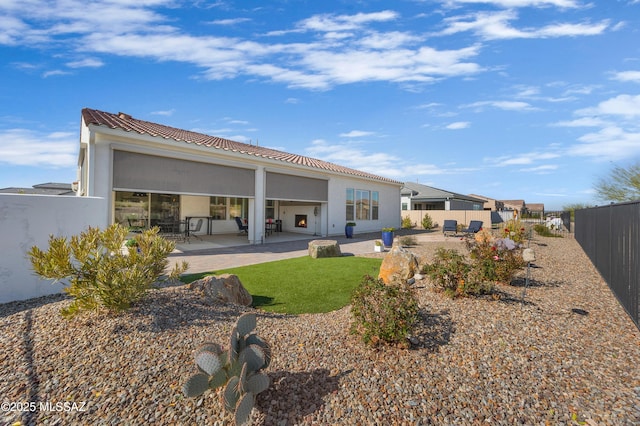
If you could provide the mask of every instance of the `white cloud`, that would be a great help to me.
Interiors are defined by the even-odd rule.
[[[473,103],[460,106],[464,108],[474,108],[481,111],[485,107],[492,107],[504,110],[517,111],[531,111],[538,110],[538,108],[531,106],[529,103],[520,101],[480,101]]]
[[[169,110],[164,110],[154,111],[149,114],[153,115],[166,116],[171,116],[175,113],[175,109],[171,109]]]
[[[347,31],[355,30],[360,28],[365,24],[372,22],[382,22],[394,20],[399,16],[396,12],[387,10],[387,11],[368,13],[358,13],[354,15],[338,15],[328,14],[316,15],[302,21],[298,24],[298,28],[305,30],[312,31],[326,32]]]
[[[444,21],[447,26],[439,35],[449,35],[470,31],[486,40],[512,39],[523,38],[531,39],[536,38],[553,38],[571,36],[580,36],[597,35],[603,33],[610,24],[607,20],[596,23],[559,23],[537,28],[529,28],[521,30],[511,26],[510,21],[514,21],[519,17],[513,9],[495,12],[481,12],[447,18]]]
[[[52,70],[43,73],[43,77],[46,78],[53,76],[59,76],[72,74],[68,71],[60,70]]]
[[[561,8],[577,8],[581,6],[580,0],[446,0],[446,4],[451,6],[461,4],[490,4],[505,8],[528,7],[540,7],[553,6]]]
[[[581,115],[606,115],[621,116],[625,118],[631,118],[640,117],[640,95],[635,95],[622,94],[599,103],[596,107],[587,108],[576,111],[576,114]]]
[[[226,19],[216,20],[208,22],[210,24],[224,26],[232,26],[245,23],[245,22],[249,22],[252,20],[248,18],[234,18],[232,19]]]
[[[342,137],[351,138],[356,138],[374,135],[375,134],[374,132],[357,130],[353,130],[345,133],[342,133],[338,136]]]
[[[640,71],[624,71],[622,72],[618,72],[613,75],[612,79],[624,82],[633,82],[640,83]]]
[[[529,173],[544,174],[549,173],[553,171],[558,169],[558,165],[540,165],[542,166],[538,166],[527,168],[523,168],[519,170],[522,172]]]
[[[480,46],[475,45],[449,50],[439,50],[425,44],[423,35],[399,31],[380,32],[376,27],[398,20],[400,15],[392,10],[346,15],[320,14],[301,21],[282,33],[293,31],[301,35],[292,43],[264,43],[245,39],[193,34],[177,26],[179,21],[158,12],[162,6],[173,7],[172,0],[153,0],[134,2],[100,0],[88,3],[77,0],[50,3],[42,0],[6,3],[3,10],[9,15],[0,18],[0,43],[42,47],[54,44],[86,54],[102,53],[161,61],[172,61],[188,63],[202,69],[202,78],[217,80],[235,78],[241,75],[266,79],[293,87],[327,91],[336,85],[368,81],[387,81],[401,84],[409,91],[417,84],[428,83],[444,77],[471,75],[483,71],[482,67],[471,60],[479,54]],[[103,66],[102,61],[94,58],[65,64],[73,68]],[[230,25],[244,22],[246,18],[213,21],[219,25]],[[56,75],[61,71],[51,71],[46,76]]]
[[[25,129],[0,130],[0,163],[23,166],[63,168],[74,167],[77,163],[77,154],[78,146],[76,133],[68,132],[40,133]]]
[[[104,62],[98,59],[92,58],[87,58],[85,59],[79,60],[66,63],[67,66],[71,68],[87,68],[85,67],[94,68],[98,68],[103,66]]]
[[[446,127],[446,129],[455,130],[468,128],[469,127],[471,123],[469,122],[455,122],[448,124]]]
[[[552,124],[552,126],[559,127],[600,127],[604,126],[608,124],[608,122],[598,118],[594,117],[585,117],[569,121],[563,121]]]
[[[572,145],[567,151],[569,155],[590,157],[599,161],[614,161],[629,158],[633,158],[640,155],[640,133],[636,132],[628,131],[616,126],[610,126],[604,128],[597,132],[585,134],[578,139],[579,143]]]

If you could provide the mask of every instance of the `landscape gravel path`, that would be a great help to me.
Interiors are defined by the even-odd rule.
[[[547,425],[636,425],[640,424],[640,334],[573,238],[535,238],[531,243],[537,257],[527,293],[523,295],[524,273],[494,296],[452,300],[432,291],[424,280],[415,285],[422,310],[415,336],[419,343],[407,351],[395,348],[370,349],[349,333],[350,307],[324,314],[292,316],[258,312],[258,333],[272,344],[273,360],[267,372],[273,385],[259,396],[253,415],[254,424],[273,425]],[[238,315],[252,309],[206,303],[184,285],[152,290],[142,302],[123,315],[87,314],[68,321],[60,317],[59,310],[70,302],[61,295],[0,305],[0,398],[2,405],[0,424],[43,425],[215,425],[232,424],[213,391],[198,399],[184,399],[181,386],[194,371],[193,352],[204,341],[224,342]],[[455,238],[446,242],[424,241],[411,248],[423,262],[428,262],[437,246],[464,248]]]

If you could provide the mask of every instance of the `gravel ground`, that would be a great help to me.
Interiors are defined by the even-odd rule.
[[[426,281],[415,284],[423,313],[415,335],[420,343],[407,351],[395,348],[369,349],[349,333],[350,315],[348,307],[326,314],[292,316],[258,313],[258,333],[272,344],[273,360],[267,372],[273,382],[270,389],[260,394],[252,417],[256,425],[409,425],[542,424],[640,425],[640,334],[573,238],[537,238],[531,243],[538,258],[523,302],[524,273],[509,286],[500,286],[500,296],[451,300],[431,291]],[[90,314],[68,321],[61,318],[58,310],[69,303],[62,295],[0,305],[1,424],[44,425],[231,424],[230,416],[224,414],[214,391],[198,399],[184,399],[180,387],[194,371],[193,352],[205,340],[224,342],[236,318],[248,308],[206,304],[183,286],[154,289],[140,305],[120,316]],[[412,249],[425,263],[439,246],[463,247],[455,241],[443,243],[422,243]]]

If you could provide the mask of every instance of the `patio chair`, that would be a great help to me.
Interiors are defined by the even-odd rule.
[[[442,229],[445,236],[447,235],[447,232],[452,233],[455,235],[457,234],[457,221],[455,220],[444,220],[444,223]]]
[[[462,232],[466,234],[474,234],[478,232],[482,229],[483,221],[473,220],[471,220],[468,228],[463,229]]]
[[[189,239],[192,235],[193,236],[202,241],[202,239],[198,234],[197,236],[196,232],[200,232],[201,229],[203,224],[203,220],[201,217],[196,223],[195,227],[191,227],[191,223],[188,224],[188,233],[187,235]]]
[[[239,217],[235,217],[235,220],[239,229],[239,235],[246,234],[248,234],[248,225],[243,224],[242,219]]]

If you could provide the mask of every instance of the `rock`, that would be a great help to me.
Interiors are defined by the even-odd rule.
[[[533,262],[536,260],[534,250],[531,248],[527,248],[523,250],[522,256],[524,261],[528,263]]]
[[[410,251],[397,244],[394,245],[389,252],[384,258],[380,270],[378,278],[382,279],[386,285],[395,282],[402,282],[404,283],[411,278],[413,278],[418,269],[418,261],[415,255]]]
[[[245,289],[236,275],[232,274],[223,274],[216,276],[207,276],[190,284],[190,289],[202,292],[204,296],[218,302],[238,304],[248,306],[252,305],[252,297],[249,292]]]
[[[338,242],[335,240],[313,240],[309,242],[308,250],[310,257],[314,258],[337,257],[341,257],[342,255]]]

